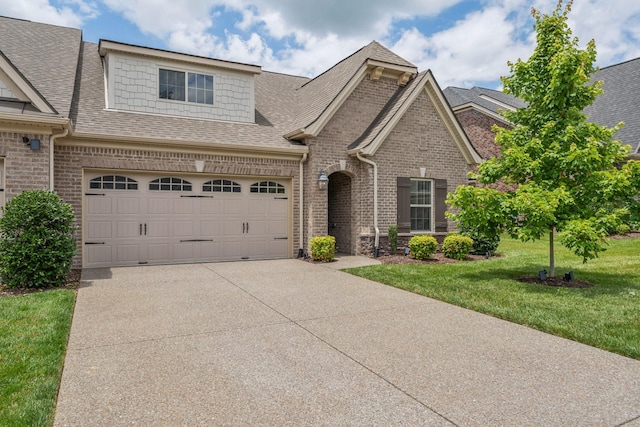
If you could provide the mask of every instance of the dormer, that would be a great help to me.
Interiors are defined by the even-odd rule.
[[[261,67],[253,65],[220,60],[103,40],[99,44],[99,52],[103,60],[106,88],[105,100],[107,109],[147,114],[156,114],[208,120],[217,120],[246,123],[255,123],[255,75],[261,73]]]

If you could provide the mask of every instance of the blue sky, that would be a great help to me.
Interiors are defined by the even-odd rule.
[[[556,0],[295,0],[0,0],[0,15],[83,29],[84,41],[96,42],[104,39],[260,65],[266,70],[314,77],[374,39],[424,70],[431,69],[441,86],[499,88],[499,77],[508,73],[507,61],[527,58],[533,50],[534,40],[530,11],[532,6],[544,13],[551,13],[557,4]],[[640,56],[640,3],[636,0],[575,0],[570,17],[570,25],[583,46],[593,37],[598,48],[598,64],[602,67]]]

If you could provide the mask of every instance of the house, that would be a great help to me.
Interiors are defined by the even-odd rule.
[[[602,81],[604,93],[597,97],[594,103],[584,111],[590,120],[599,124],[611,127],[622,121],[626,125],[615,134],[615,138],[631,146],[630,159],[640,159],[640,112],[638,108],[638,95],[640,91],[640,58],[599,69],[592,77],[593,81]],[[500,110],[523,108],[527,105],[521,100],[513,96],[499,91],[477,87],[469,89],[448,87],[442,91],[473,145],[484,160],[500,154],[500,149],[495,143],[495,134],[491,130],[493,125],[511,127],[510,123],[500,114]]]
[[[76,216],[78,252],[73,266],[89,268],[146,264],[163,264],[295,257],[309,252],[309,240],[316,235],[334,235],[339,253],[372,255],[385,250],[388,226],[398,224],[401,239],[426,233],[442,237],[454,227],[444,215],[446,194],[467,181],[467,170],[481,160],[459,123],[430,71],[419,72],[418,68],[376,42],[372,42],[313,79],[265,71],[257,66],[103,40],[97,44],[83,41],[81,30],[1,17],[0,26],[0,185],[7,200],[27,189],[52,189],[73,207]]]

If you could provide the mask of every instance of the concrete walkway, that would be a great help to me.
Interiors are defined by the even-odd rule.
[[[56,426],[336,425],[499,426],[640,426],[640,362],[339,272],[330,265],[316,265],[296,260],[227,263],[86,270],[78,296],[55,419]],[[362,260],[341,259],[343,265]]]

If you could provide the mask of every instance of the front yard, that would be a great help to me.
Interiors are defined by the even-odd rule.
[[[568,288],[522,283],[517,279],[537,275],[539,270],[548,269],[548,240],[524,243],[504,237],[498,250],[506,256],[489,260],[448,264],[387,264],[346,270],[350,273],[436,299],[484,313],[640,360],[640,239],[611,240],[608,250],[598,258],[583,265],[582,260],[561,247],[556,247],[556,277],[573,270],[575,279],[592,284],[590,288]]]

